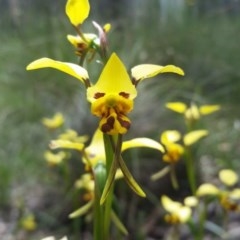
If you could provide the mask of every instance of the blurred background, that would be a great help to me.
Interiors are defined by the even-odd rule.
[[[81,174],[83,167],[79,160],[72,161],[75,170],[67,188],[61,188],[63,182],[60,171],[48,167],[43,157],[43,153],[48,147],[51,136],[41,124],[42,117],[51,117],[58,111],[63,113],[66,118],[66,125],[76,130],[81,134],[92,134],[97,126],[96,118],[90,116],[88,105],[85,100],[85,90],[77,80],[56,71],[48,69],[30,72],[25,70],[28,63],[41,57],[48,57],[62,61],[77,62],[74,50],[66,38],[66,34],[75,34],[65,14],[65,0],[52,1],[44,0],[1,0],[0,9],[0,134],[0,240],[34,240],[52,234],[59,236],[66,234],[74,239],[92,239],[80,234],[87,232],[84,220],[80,219],[73,221],[68,220],[67,216],[79,203],[72,204],[73,194],[72,186],[75,177]],[[214,176],[216,168],[230,167],[239,170],[240,147],[239,143],[240,121],[239,103],[240,99],[240,73],[239,69],[240,57],[240,0],[155,0],[147,1],[141,0],[121,1],[102,0],[100,1],[91,1],[92,7],[89,19],[83,28],[90,32],[95,31],[90,20],[94,20],[102,25],[109,22],[113,25],[109,36],[109,47],[111,51],[116,51],[129,69],[141,63],[174,64],[184,69],[186,75],[182,77],[169,74],[162,75],[139,86],[139,96],[136,102],[136,108],[131,115],[133,122],[130,134],[125,138],[144,136],[159,139],[161,132],[167,129],[175,129],[184,130],[182,117],[166,109],[165,104],[170,101],[182,101],[188,104],[193,101],[199,105],[208,104],[219,104],[223,107],[220,112],[205,118],[203,122],[205,128],[210,130],[210,135],[201,145],[199,149],[203,165],[209,169],[209,174]],[[129,161],[128,164],[136,178],[151,192],[150,203],[135,196],[127,197],[128,189],[120,188],[119,193],[124,222],[133,231],[146,224],[146,217],[156,204],[161,193],[165,191],[161,180],[152,184],[148,178],[157,169],[162,167],[161,160],[149,151],[132,152],[134,157],[139,156],[137,161]],[[35,230],[29,231],[21,225],[21,219],[30,214],[34,214],[37,226]],[[147,235],[155,239],[162,235],[156,229],[148,227]],[[96,80],[99,72],[91,63],[91,78]],[[128,239],[138,239],[137,234]],[[130,210],[127,210],[127,202],[130,202]],[[141,211],[137,210],[140,205],[144,206]]]

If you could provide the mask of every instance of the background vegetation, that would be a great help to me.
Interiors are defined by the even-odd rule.
[[[66,35],[73,32],[64,13],[65,0],[51,2],[47,1],[5,1],[0,2],[0,42],[0,134],[0,238],[4,240],[9,239],[38,239],[49,234],[80,234],[79,227],[87,234],[85,222],[70,222],[66,217],[73,209],[72,202],[73,192],[70,181],[68,188],[61,188],[63,181],[58,170],[49,168],[42,157],[51,137],[41,124],[41,119],[46,116],[51,116],[58,110],[66,116],[67,125],[84,134],[92,134],[96,126],[95,118],[88,118],[89,113],[80,84],[69,77],[52,70],[42,70],[38,72],[25,72],[25,66],[33,60],[45,56],[66,61],[75,61],[75,56],[72,48],[66,39]],[[194,100],[199,104],[221,104],[222,111],[205,119],[204,124],[210,131],[210,135],[201,146],[201,165],[206,170],[204,177],[215,176],[217,168],[228,167],[239,169],[239,150],[240,114],[239,110],[240,76],[239,70],[240,54],[239,42],[240,36],[240,1],[205,0],[186,1],[178,8],[167,8],[163,6],[164,1],[119,1],[117,5],[105,0],[96,4],[92,3],[93,9],[91,18],[101,23],[111,22],[113,26],[109,36],[111,49],[115,50],[129,67],[142,63],[175,64],[182,67],[187,75],[183,79],[170,75],[165,75],[142,86],[140,96],[136,103],[136,110],[133,115],[134,123],[129,136],[151,136],[158,139],[161,132],[166,129],[182,128],[181,117],[166,110],[164,106],[167,101],[182,101],[189,103]],[[150,189],[150,203],[135,196],[127,197],[128,190],[120,188],[119,193],[124,222],[134,231],[146,223],[145,218],[149,209],[153,210],[161,193],[166,191],[163,182],[151,183],[149,177],[156,169],[161,167],[160,160],[150,153],[141,150],[141,154],[134,152],[134,156],[144,155],[137,161],[129,161],[129,165],[137,179]],[[37,229],[30,233],[21,228],[20,221],[23,216],[32,211],[37,219]],[[157,229],[149,227],[148,234],[154,237],[161,236]],[[72,177],[81,173],[81,163]],[[98,76],[98,70],[93,69],[93,78]],[[137,210],[139,205],[145,206],[142,211]],[[126,203],[131,202],[128,211]],[[148,169],[143,174],[141,169]],[[157,224],[162,225],[159,218]],[[72,161],[74,166],[79,163]],[[141,128],[142,132],[137,131]]]

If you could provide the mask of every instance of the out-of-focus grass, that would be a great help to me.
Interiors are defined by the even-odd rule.
[[[180,117],[164,109],[164,104],[168,101],[184,101],[189,102],[193,100],[200,104],[214,103],[223,105],[222,111],[214,116],[210,116],[204,121],[206,128],[211,129],[205,148],[200,149],[204,154],[206,161],[213,161],[223,167],[228,166],[239,167],[238,161],[239,155],[238,145],[239,139],[239,114],[238,107],[240,87],[238,65],[240,61],[240,50],[238,46],[240,17],[223,15],[197,18],[191,15],[185,17],[182,23],[176,24],[161,23],[158,10],[149,3],[147,11],[138,12],[137,16],[131,14],[119,19],[113,19],[113,28],[109,35],[111,50],[117,51],[129,68],[140,63],[176,64],[185,70],[186,77],[178,77],[171,75],[163,75],[145,83],[139,88],[139,97],[136,102],[136,111],[132,114],[133,124],[130,135],[134,136],[148,134],[156,138],[166,128],[182,128]],[[0,191],[2,195],[0,201],[1,206],[10,206],[12,190],[22,185],[23,189],[21,197],[24,201],[28,189],[34,189],[34,184],[52,184],[53,179],[49,176],[42,155],[48,144],[48,137],[40,122],[42,117],[52,115],[56,111],[60,111],[67,115],[67,124],[81,132],[88,128],[90,133],[96,125],[95,118],[89,118],[89,111],[85,102],[85,94],[80,83],[68,76],[53,70],[42,70],[26,73],[25,68],[30,61],[45,56],[65,61],[76,61],[72,48],[66,40],[66,35],[73,32],[64,14],[64,3],[62,3],[61,14],[57,11],[49,12],[44,15],[37,12],[27,12],[22,24],[13,29],[6,19],[3,30],[0,35],[1,44],[0,49],[0,64],[1,68],[0,77],[0,130],[1,134],[0,143]],[[92,67],[94,79],[97,75],[97,71]],[[137,131],[140,127],[144,131],[141,134]],[[109,21],[102,16],[101,22]],[[100,12],[96,12],[96,16],[101,16]],[[132,169],[137,173],[136,166]]]

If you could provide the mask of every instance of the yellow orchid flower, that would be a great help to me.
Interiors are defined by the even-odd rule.
[[[208,134],[208,131],[204,130],[198,130],[192,131],[182,136],[180,132],[176,130],[167,130],[162,133],[160,137],[160,141],[164,146],[165,151],[162,158],[163,161],[169,164],[169,165],[152,175],[151,178],[154,181],[164,176],[170,172],[170,176],[173,187],[176,189],[178,188],[178,182],[176,176],[175,169],[175,165],[183,156],[188,147],[192,145]],[[183,143],[178,143],[181,139]]]
[[[139,65],[132,69],[132,77],[129,76],[124,65],[117,55],[114,52],[110,57],[101,74],[96,84],[92,85],[89,81],[88,73],[85,69],[75,64],[71,63],[57,61],[47,58],[42,58],[31,63],[27,66],[27,70],[30,70],[49,67],[62,71],[75,77],[85,84],[87,88],[87,99],[91,104],[91,110],[93,114],[100,118],[99,128],[105,133],[112,135],[119,134],[125,134],[128,130],[130,128],[131,122],[127,115],[133,108],[133,100],[137,95],[136,84],[143,80],[164,72],[173,72],[182,75],[184,74],[181,69],[172,65],[162,66],[147,64]],[[132,83],[131,78],[134,79]]]
[[[89,200],[93,199],[94,195],[94,180],[92,174],[88,173],[86,173],[82,175],[80,179],[75,182],[75,187],[78,189],[83,189],[87,192],[83,195],[83,199],[86,201],[90,201]]]
[[[91,54],[89,60],[93,59],[93,57],[98,50],[101,49],[105,52],[107,47],[107,32],[110,30],[111,26],[110,24],[105,24],[102,28],[98,23],[94,22],[93,23],[94,27],[97,29],[98,33],[98,35],[97,35],[93,33],[83,33],[79,36],[80,32],[77,36],[71,35],[67,35],[67,38],[69,42],[73,45],[76,50],[76,55],[81,56],[79,57],[85,58],[88,52],[89,53]]]
[[[70,43],[76,48],[76,55],[81,56],[87,53],[88,52],[92,52],[93,54],[96,49],[96,47],[100,47],[100,40],[96,34],[89,33],[87,34],[83,34],[84,38],[80,37],[82,36],[67,35],[67,38]]]
[[[161,202],[163,207],[168,213],[165,215],[164,220],[168,223],[173,224],[177,224],[186,223],[191,217],[192,211],[191,207],[188,206],[176,201],[174,201],[165,195],[164,194],[161,198]]]
[[[43,118],[42,120],[42,124],[46,127],[50,129],[55,129],[61,127],[64,123],[64,118],[62,114],[63,113],[57,113],[51,118]]]
[[[167,162],[168,163],[175,163],[179,161],[184,152],[184,148],[182,145],[175,143],[181,139],[181,135],[180,132],[174,130],[170,130],[168,131],[163,132],[160,138],[160,141],[163,143],[166,150],[165,154],[163,156],[163,161]]]
[[[20,224],[23,229],[27,231],[34,231],[37,227],[37,225],[35,217],[32,213],[29,213],[20,220]]]
[[[166,104],[166,107],[171,110],[177,112],[181,114],[184,114],[186,120],[190,121],[194,121],[199,119],[202,115],[208,115],[220,109],[220,105],[203,105],[199,107],[194,103],[191,103],[190,107],[188,107],[185,103],[181,102],[171,102]]]
[[[183,136],[183,145],[176,143],[178,141],[182,138],[181,133],[175,130],[169,130],[164,132],[163,132],[160,138],[160,140],[163,144],[166,150],[165,154],[163,156],[163,161],[167,162],[168,163],[174,163],[178,162],[184,153],[184,149],[186,146],[190,146],[192,145],[199,140],[209,134],[207,130],[198,130],[192,131],[188,133]]]
[[[219,172],[219,179],[224,185],[225,189],[222,189],[218,187],[213,184],[207,183],[200,185],[196,192],[196,196],[200,197],[213,196],[217,197],[221,206],[222,206],[224,210],[229,211],[239,211],[240,209],[239,201],[240,199],[240,189],[236,188],[232,189],[231,187],[232,187],[237,183],[238,179],[238,175],[233,171],[229,169],[224,169]]]
[[[76,27],[84,22],[84,20],[88,17],[90,10],[90,5],[88,0],[68,0],[65,9],[66,13],[71,23]]]

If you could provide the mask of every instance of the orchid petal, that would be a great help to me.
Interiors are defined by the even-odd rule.
[[[204,105],[200,107],[199,110],[202,115],[207,115],[219,110],[220,110],[221,106],[220,108],[220,105]]]
[[[180,208],[177,212],[177,214],[181,223],[184,223],[188,221],[191,216],[192,212],[191,208],[186,206],[184,206]]]
[[[200,140],[202,138],[208,135],[208,131],[206,130],[194,130],[196,131],[192,131],[188,133],[184,136],[183,141],[185,145],[185,146],[189,146]]]
[[[169,102],[171,103],[167,103],[166,106],[167,108],[171,110],[182,114],[185,113],[186,109],[187,111],[187,105],[181,102]]]
[[[217,195],[221,192],[220,191],[215,185],[207,183],[200,185],[196,192],[196,195],[199,197],[212,195],[215,196],[213,195]]]
[[[229,194],[230,198],[238,200],[240,199],[240,188],[236,188],[232,190]]]
[[[122,152],[130,148],[141,147],[145,147],[152,148],[158,150],[162,152],[164,152],[164,149],[162,145],[158,142],[154,140],[147,138],[136,138],[131,140],[125,141],[123,143],[122,148]]]
[[[89,146],[85,148],[85,150],[87,157],[90,162],[92,167],[93,167],[100,161],[105,163],[105,152],[103,138],[103,133],[98,129],[97,129],[94,134],[91,142]],[[87,160],[85,158],[85,160],[87,164]]]
[[[84,144],[82,143],[73,142],[68,140],[63,140],[60,139],[56,140],[52,140],[50,144],[50,148],[53,149],[63,148],[66,149],[74,149],[80,151],[82,151],[84,147]]]
[[[83,23],[84,21],[88,16],[90,11],[90,7],[89,2],[88,0],[68,0],[68,1],[65,8],[66,13],[70,21],[73,25],[77,27],[78,25]]]
[[[95,85],[87,89],[87,98],[90,102],[94,102],[96,99],[96,95],[97,93],[101,93],[115,95],[119,95],[119,93],[126,94],[128,97],[128,99],[133,99],[136,97],[137,93],[135,87],[132,83],[124,65],[117,55],[114,52],[109,59],[102,72],[99,79]]]
[[[180,202],[174,201],[165,195],[164,194],[161,198],[161,202],[163,206],[164,209],[170,213],[174,213],[180,209],[182,205]]]
[[[198,204],[198,199],[194,196],[189,196],[184,199],[184,204],[189,207],[196,207]]]
[[[83,82],[89,79],[88,72],[83,68],[75,64],[71,63],[58,61],[48,58],[42,58],[37,60],[36,60],[29,64],[26,69],[29,70],[31,70],[43,68],[53,68],[66,73],[76,78],[82,82]]]
[[[227,186],[232,186],[236,184],[238,180],[238,176],[233,170],[229,169],[224,169],[219,172],[219,178],[223,184],[224,183]]]
[[[180,140],[181,139],[181,135],[179,131],[173,130],[167,130],[169,131],[164,131],[161,135],[161,139],[160,139],[162,143],[166,145],[170,143],[174,143]]]
[[[175,73],[180,75],[184,75],[184,73],[182,69],[173,65],[169,65],[163,66],[151,64],[143,64],[135,66],[131,69],[131,73],[133,78],[137,81],[141,81],[145,79],[150,78],[162,73]]]

